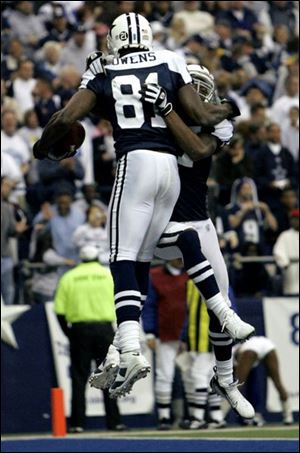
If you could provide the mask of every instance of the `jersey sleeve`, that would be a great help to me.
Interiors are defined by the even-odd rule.
[[[79,88],[80,89],[88,89],[92,91],[98,96],[102,94],[103,86],[103,76],[101,75],[96,75],[96,76],[89,70],[88,70],[82,75],[81,82]]]
[[[187,84],[192,83],[192,79],[190,74],[189,74],[185,60],[180,56],[173,52],[169,51],[165,51],[166,53],[166,60],[167,64],[172,76],[176,89],[178,89]]]

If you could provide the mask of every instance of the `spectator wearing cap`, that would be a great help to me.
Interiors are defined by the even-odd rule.
[[[184,1],[184,9],[174,14],[174,19],[183,19],[188,35],[191,36],[195,34],[200,34],[204,36],[208,35],[212,33],[214,28],[214,17],[210,13],[199,10],[200,1]]]
[[[98,261],[98,249],[92,246],[81,247],[80,254],[81,263],[62,277],[58,285],[55,297],[55,311],[61,326],[70,343],[72,394],[70,427],[69,431],[77,433],[83,432],[85,427],[85,414],[86,410],[85,393],[86,385],[90,371],[92,359],[96,361],[97,367],[103,361],[114,338],[114,332],[112,324],[115,320],[115,313],[113,293],[113,281],[110,271],[101,265]],[[126,427],[120,423],[120,415],[116,401],[109,398],[108,390],[103,390],[107,429],[120,430]]]
[[[251,108],[259,104],[263,105],[265,108],[265,113],[268,118],[270,116],[270,112],[268,108],[268,97],[271,93],[270,86],[266,82],[260,81],[249,81],[240,92],[240,97],[241,103],[240,107],[241,113],[240,117],[238,117],[238,122],[250,119],[251,115]]]
[[[90,40],[87,40],[87,31],[85,27],[81,25],[76,27],[72,37],[63,49],[61,53],[61,64],[66,65],[73,65],[80,74],[84,73],[86,62],[86,56],[90,53],[95,49],[95,42],[91,42]]]
[[[273,253],[278,266],[282,269],[283,275],[283,295],[299,295],[299,208],[292,210],[290,214],[290,228],[282,233],[278,238],[274,246]]]
[[[57,42],[64,46],[66,42],[70,39],[72,35],[72,31],[67,19],[64,9],[62,5],[53,5],[52,3],[51,7],[52,7],[48,14],[48,32],[46,36],[41,39],[39,45],[43,46],[46,42],[51,41]],[[39,13],[45,7],[50,7],[50,5],[46,3],[40,10]]]
[[[267,126],[267,142],[255,161],[254,166],[255,171],[254,178],[258,187],[260,198],[268,204],[276,217],[276,212],[281,209],[280,200],[280,196],[283,189],[290,186],[296,189],[297,185],[297,177],[295,165],[293,157],[289,151],[281,145],[281,130],[279,125],[275,123],[272,123]]]
[[[288,230],[290,226],[290,212],[298,207],[298,200],[296,192],[292,188],[288,187],[281,192],[280,200],[281,208],[277,211],[276,216],[278,223],[278,235],[284,231]]]
[[[46,30],[40,18],[34,14],[33,7],[35,2],[31,1],[16,1],[15,4],[15,9],[10,12],[8,16],[8,20],[12,30],[15,36],[20,39],[23,44],[28,48],[32,49],[36,48],[38,44],[42,37],[46,35]]]
[[[34,109],[37,115],[40,127],[44,128],[49,121],[53,114],[59,109],[60,105],[60,99],[58,95],[54,95],[54,89],[52,85],[51,81],[45,78],[38,78],[32,92],[35,100]]]

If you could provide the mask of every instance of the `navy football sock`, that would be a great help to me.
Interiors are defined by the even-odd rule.
[[[149,286],[149,278],[150,262],[136,262],[136,277],[138,285],[141,295],[141,312],[142,310],[147,297]]]

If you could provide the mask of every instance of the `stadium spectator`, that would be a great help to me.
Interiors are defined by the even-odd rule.
[[[73,235],[73,242],[75,246],[79,249],[86,245],[92,245],[98,249],[98,258],[101,263],[102,264],[107,266],[109,262],[109,251],[107,233],[105,226],[106,222],[106,215],[104,211],[97,205],[92,204],[87,211],[87,221],[82,225],[78,226]]]
[[[169,33],[169,37],[167,38],[166,45],[167,49],[174,51],[180,50],[183,45],[183,43],[185,43],[187,39],[187,32],[184,20],[180,18],[174,18],[174,16],[170,24]]]
[[[34,2],[32,1],[16,1],[15,4],[15,10],[12,10],[8,15],[8,20],[14,35],[19,38],[23,45],[32,50],[37,47],[40,40],[47,33],[42,22],[39,17],[35,15],[33,10]]]
[[[86,215],[88,209],[93,206],[96,206],[100,208],[106,215],[107,211],[107,205],[105,204],[101,201],[101,197],[98,191],[97,192],[97,188],[96,184],[84,184],[81,189],[81,191],[82,197],[78,198],[74,203],[74,205],[81,209]]]
[[[34,101],[32,91],[35,87],[36,81],[33,77],[34,73],[34,66],[31,60],[26,59],[21,61],[17,73],[17,75],[12,84],[13,95],[17,102],[23,115],[25,111],[34,108]]]
[[[6,80],[12,80],[16,77],[16,73],[19,69],[20,63],[27,55],[21,42],[19,39],[13,38],[8,43],[7,47],[6,52],[1,59],[1,71],[2,77]]]
[[[290,221],[291,228],[283,232],[278,238],[273,250],[274,256],[278,265],[283,270],[283,295],[299,295],[299,208],[291,210]]]
[[[235,33],[240,36],[250,37],[253,32],[254,32],[256,23],[258,22],[256,15],[245,5],[246,1],[229,1],[229,9],[219,13],[217,18],[227,20],[230,24]]]
[[[113,281],[109,270],[104,268],[97,260],[98,252],[97,248],[90,246],[84,246],[80,251],[81,263],[63,276],[59,283],[55,297],[55,311],[61,326],[70,343],[71,372],[72,388],[71,419],[69,432],[80,433],[84,431],[86,406],[85,399],[85,390],[90,370],[92,360],[96,360],[97,366],[102,362],[114,337],[114,332],[112,324],[115,320],[115,315],[113,293]],[[108,390],[103,390],[107,429],[120,431],[126,428],[120,422],[120,416],[117,403],[109,397]]]
[[[92,52],[95,48],[95,42],[88,42],[87,38],[87,31],[84,26],[79,25],[76,28],[71,39],[67,43],[65,47],[62,50],[60,58],[63,65],[73,65],[80,74],[84,72],[86,64],[86,58],[88,54]]]
[[[243,178],[235,181],[232,187],[231,198],[231,202],[226,208],[230,230],[234,230],[237,232],[239,240],[239,246],[237,251],[241,252],[247,242],[259,245],[261,250],[264,250],[266,245],[265,230],[271,229],[274,233],[278,227],[276,219],[271,212],[267,204],[259,201],[255,184],[253,180],[249,178]]]
[[[10,305],[14,303],[15,287],[13,272],[14,266],[14,254],[12,248],[11,238],[23,233],[28,229],[27,222],[25,219],[16,222],[13,205],[8,201],[10,192],[14,184],[7,178],[1,176],[1,294],[5,304]]]
[[[47,23],[48,33],[40,41],[39,45],[42,46],[47,42],[52,41],[59,43],[63,47],[67,41],[71,38],[72,33],[71,28],[66,16],[63,5],[54,5],[53,3],[50,5],[46,3],[44,7],[50,7],[52,11],[48,12],[45,18]],[[39,16],[42,17],[43,12],[43,6],[39,11]]]
[[[40,266],[39,268],[33,269],[31,281],[32,304],[38,304],[53,301],[54,296],[60,276],[58,272],[58,267],[63,266],[72,267],[76,265],[76,261],[59,255],[54,249],[52,243],[52,239],[50,231],[46,229],[41,230],[37,229],[34,234],[38,237],[35,238],[35,252],[31,260],[31,262]]]
[[[293,414],[291,409],[287,391],[283,384],[279,369],[279,362],[275,344],[268,338],[261,336],[254,336],[246,342],[242,344],[238,344],[234,346],[235,371],[235,375],[241,384],[246,382],[252,370],[256,368],[261,362],[265,365],[267,370],[268,376],[272,381],[279,395],[282,408],[283,422],[284,424],[289,425],[293,423]],[[258,413],[252,421],[246,423],[249,424],[255,424],[261,427],[264,423],[261,414]]]
[[[201,11],[199,9],[199,1],[184,1],[184,5],[183,10],[175,13],[174,19],[183,19],[189,37],[195,34],[207,35],[212,33],[214,25],[214,17],[207,12]]]
[[[282,128],[282,132],[281,137],[282,141],[282,145],[289,150],[293,157],[294,157],[295,163],[299,163],[299,107],[295,106],[290,108],[287,118],[283,122],[281,126]]]
[[[274,103],[271,109],[270,116],[273,122],[281,125],[285,120],[288,117],[291,107],[299,107],[299,77],[295,76],[289,76],[286,78],[285,85],[286,93],[277,99]]]
[[[153,3],[153,8],[150,16],[148,19],[150,22],[157,21],[161,23],[164,27],[169,27],[173,18],[174,13],[173,11],[172,2],[170,1],[156,1],[154,2]]]
[[[296,192],[292,188],[288,187],[289,188],[284,189],[281,194],[280,199],[281,208],[276,212],[276,217],[278,224],[278,234],[279,234],[286,230],[290,229],[290,214],[292,210],[298,208],[298,200]]]
[[[153,34],[153,44],[152,46],[155,51],[162,50],[166,49],[165,45],[165,41],[167,36],[167,32],[166,30],[160,22],[156,21],[151,23],[151,26]]]
[[[61,46],[57,42],[53,41],[48,41],[43,46],[40,59],[37,62],[35,70],[37,78],[46,79],[53,82],[54,86],[58,81],[58,77],[61,67],[60,60]]]
[[[231,190],[232,185],[236,179],[247,176],[251,177],[253,169],[251,159],[246,154],[244,148],[244,140],[240,135],[236,134],[231,141],[230,145],[226,149],[225,153],[221,155],[216,159],[213,173],[216,180],[220,185],[219,194],[219,204],[225,205],[229,203]]]
[[[50,231],[52,237],[54,250],[61,256],[70,259],[77,261],[78,259],[78,253],[72,241],[72,237],[74,232],[78,226],[83,224],[85,220],[85,217],[81,210],[72,205],[73,199],[72,194],[66,190],[60,189],[57,193],[55,199],[55,204],[46,208],[44,206],[38,215],[34,219],[33,224],[37,224],[46,222],[46,224]],[[60,266],[59,273],[62,274],[67,270],[68,270],[66,266]]]
[[[39,125],[44,128],[50,119],[53,114],[59,109],[60,105],[60,99],[58,95],[54,95],[54,90],[52,84],[50,80],[46,79],[38,78],[32,92],[35,101],[34,104],[34,109],[37,115],[39,121]]]
[[[257,157],[254,163],[254,178],[258,187],[259,197],[268,204],[275,215],[280,208],[280,196],[283,189],[290,186],[296,189],[297,185],[297,181],[295,165],[293,157],[289,151],[281,145],[281,130],[279,125],[275,123],[272,123],[267,126],[267,142],[264,148]]]
[[[22,137],[26,144],[29,150],[31,151],[33,145],[40,137],[42,133],[42,129],[39,125],[38,118],[36,112],[33,110],[29,110],[25,112],[24,117],[24,126],[20,128],[18,132],[20,137]],[[32,161],[31,165],[34,163]]]
[[[5,95],[7,94],[7,92],[6,83],[4,79],[1,79],[1,111],[3,112],[7,110],[15,112],[18,122],[22,122],[23,118],[23,116],[20,110],[17,102],[13,97]]]
[[[76,181],[83,180],[84,172],[82,165],[77,157],[70,157],[72,158],[65,159],[59,162],[55,161],[38,161],[37,168],[40,185],[37,189],[41,193],[36,193],[37,199],[43,201],[48,200],[52,200],[54,194],[57,190],[58,187],[68,189],[74,197],[77,190]]]

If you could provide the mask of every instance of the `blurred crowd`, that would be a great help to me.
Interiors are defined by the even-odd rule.
[[[106,52],[106,36],[113,19],[123,13],[134,11],[145,16],[151,23],[154,36],[154,49],[169,49],[183,56],[188,63],[201,63],[214,74],[219,97],[234,99],[242,112],[236,121],[236,133],[231,143],[222,154],[215,158],[209,181],[209,205],[211,215],[216,224],[221,246],[228,259],[232,286],[237,295],[294,294],[299,293],[299,253],[297,244],[299,240],[298,179],[299,144],[299,70],[298,66],[299,4],[293,1],[100,1],[3,1],[1,21],[1,206],[1,273],[2,295],[5,303],[38,303],[52,298],[60,276],[79,261],[79,247],[87,244],[98,245],[100,261],[105,264],[109,263],[105,228],[107,207],[113,183],[116,164],[111,124],[104,119],[91,115],[83,120],[87,138],[76,156],[59,162],[33,160],[32,146],[54,112],[63,107],[77,89],[83,72],[87,55],[96,49]],[[276,266],[257,261],[256,257],[274,255]]]

